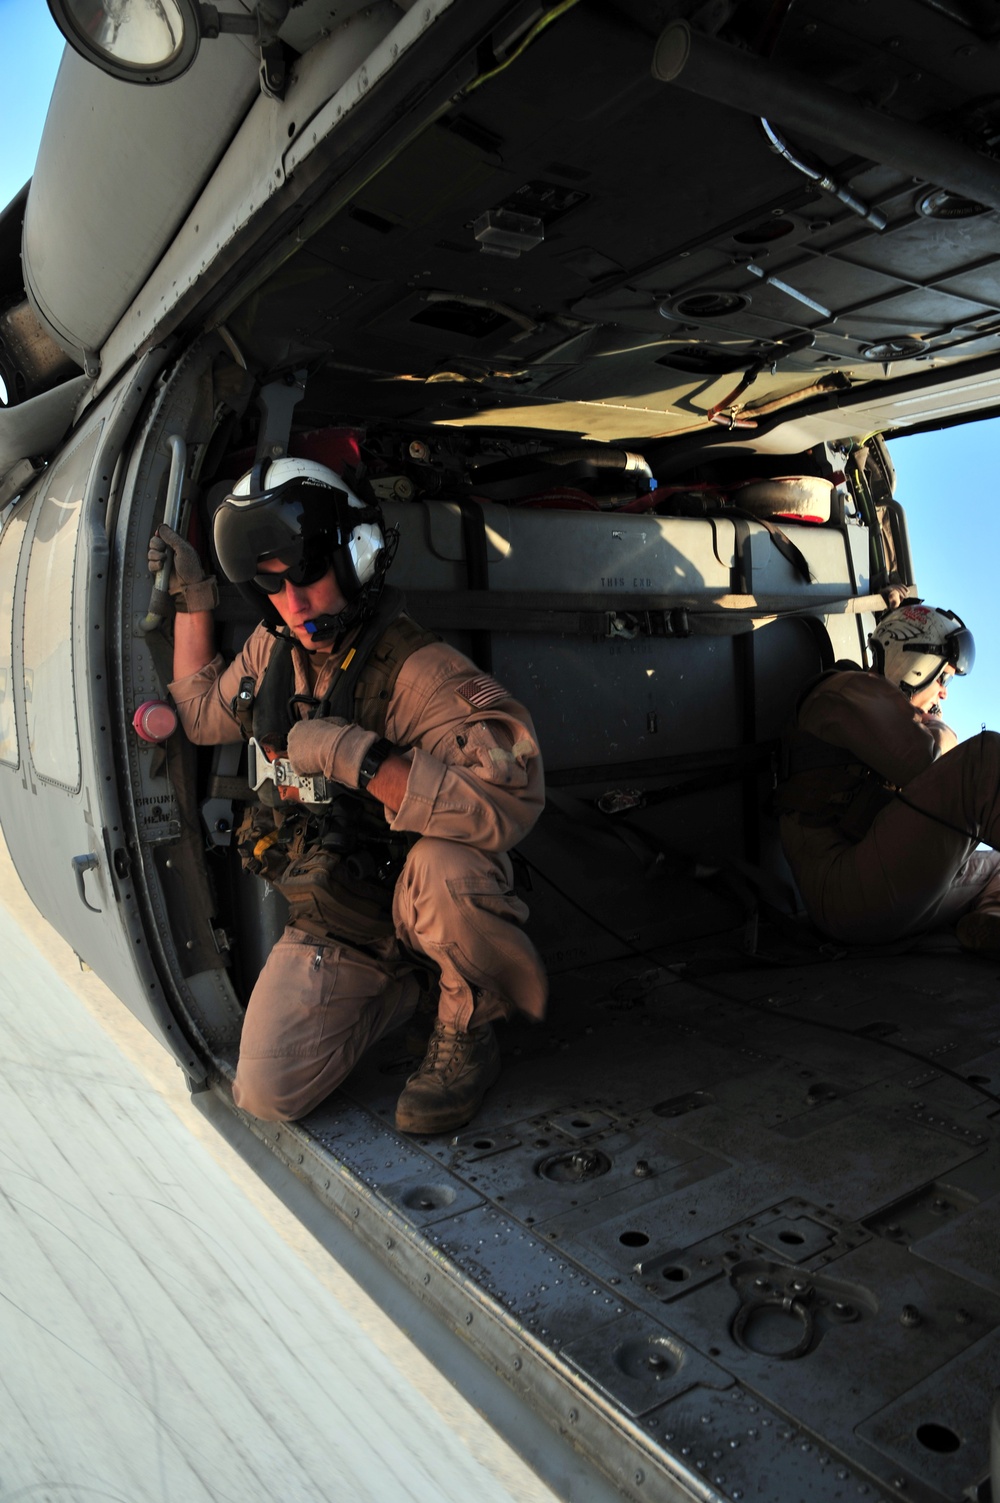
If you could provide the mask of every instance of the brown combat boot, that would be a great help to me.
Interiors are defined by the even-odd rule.
[[[492,1027],[488,1023],[464,1032],[438,1021],[431,1036],[426,1054],[417,1071],[409,1078],[397,1103],[395,1121],[396,1128],[407,1133],[429,1135],[453,1131],[465,1125],[477,1112],[487,1091],[497,1080],[501,1071],[500,1055]]]
[[[967,913],[956,923],[956,935],[963,948],[984,953],[1000,954],[1000,906],[985,906]]]

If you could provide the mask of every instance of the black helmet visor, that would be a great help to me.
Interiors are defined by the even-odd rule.
[[[253,576],[253,583],[267,595],[279,594],[287,582],[299,588],[305,588],[319,581],[331,568],[329,549],[323,538],[296,545],[292,550],[272,556],[287,567],[271,572],[263,572],[258,561],[257,571]]]
[[[221,569],[228,579],[237,584],[254,580],[259,559],[277,557],[294,566],[308,553],[311,560],[322,554],[329,560],[337,549],[346,546],[353,524],[362,517],[358,509],[349,507],[347,493],[299,476],[259,495],[247,497],[227,496],[216,511],[213,527],[214,545]]]
[[[963,676],[972,670],[975,660],[975,646],[972,633],[964,626],[949,635],[944,645],[948,663],[952,666],[956,675]]]

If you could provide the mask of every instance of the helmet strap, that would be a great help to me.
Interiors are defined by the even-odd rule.
[[[948,658],[941,658],[938,662],[937,666],[921,683],[911,686],[903,686],[908,698],[912,698],[914,694],[920,693],[938,679],[948,665]]]
[[[329,558],[337,585],[345,600],[349,603],[354,602],[362,592],[363,588],[359,580],[349,548],[342,546],[329,551]]]
[[[377,609],[385,584],[385,575],[394,557],[399,541],[398,528],[386,526],[383,530],[384,542],[375,559],[372,578],[364,585],[355,585],[353,595],[349,595],[342,582],[335,552],[333,562],[335,576],[348,602],[344,610],[336,615],[323,615],[303,624],[313,639],[324,643],[333,639],[334,650],[346,634],[357,625],[372,619]],[[357,578],[348,550],[339,550],[355,582]]]
[[[270,460],[257,460],[250,471],[248,487],[248,497],[264,496],[266,489],[264,479],[265,469],[269,466]]]

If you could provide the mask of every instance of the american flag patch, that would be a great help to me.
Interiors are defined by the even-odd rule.
[[[457,693],[468,701],[470,705],[479,710],[483,710],[511,697],[506,689],[491,676],[481,675],[467,681],[457,688]]]

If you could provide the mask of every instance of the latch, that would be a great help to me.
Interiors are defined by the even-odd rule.
[[[280,799],[293,802],[302,802],[319,805],[332,802],[341,789],[339,785],[321,775],[304,776],[297,773],[288,758],[278,756],[262,745],[254,737],[248,742],[248,780],[252,789],[257,792],[268,782],[273,783]]]
[[[71,862],[75,877],[79,896],[85,907],[96,913],[103,911],[88,901],[84,883],[84,876],[87,871],[96,870],[99,866],[99,861],[97,856],[91,853],[71,857]]]
[[[633,612],[607,612],[606,638],[632,640],[640,636],[658,638],[685,638],[693,634],[688,612],[685,607],[676,607],[671,609]]]

